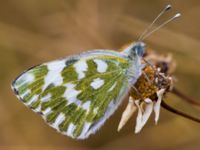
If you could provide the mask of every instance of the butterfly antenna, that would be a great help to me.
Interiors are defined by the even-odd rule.
[[[140,40],[143,39],[143,35],[144,37],[147,32],[148,34],[148,32],[159,18],[166,12],[171,9],[171,5],[167,5],[159,14],[153,21],[145,30],[140,36],[138,40],[138,41],[142,41]]]
[[[153,33],[155,32],[170,22],[181,16],[181,15],[182,14],[178,13],[176,14],[172,17],[156,28],[150,32],[147,33],[149,34],[144,35],[141,40],[143,40],[149,36]]]

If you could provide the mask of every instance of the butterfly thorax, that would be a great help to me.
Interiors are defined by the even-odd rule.
[[[130,84],[135,84],[136,81],[141,74],[141,70],[143,69],[145,65],[143,64],[141,64],[141,60],[145,51],[145,44],[142,42],[134,42],[136,43],[132,43],[124,49],[123,49],[122,53],[126,55],[129,66],[126,71],[126,73],[125,73],[128,79]]]

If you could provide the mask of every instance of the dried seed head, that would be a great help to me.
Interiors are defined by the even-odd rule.
[[[153,95],[158,89],[154,84],[149,83],[144,74],[140,76],[140,77],[134,86],[135,86],[138,91],[141,95],[137,95],[139,94],[134,90],[132,90],[130,94],[131,94],[131,96],[135,99],[140,99],[142,95],[143,98],[147,98]],[[149,79],[149,80],[154,81],[155,79],[155,73],[153,69],[149,66],[148,66],[144,68],[144,72]]]
[[[146,64],[146,66],[143,70],[143,73],[137,81],[134,86],[137,90],[136,92],[134,89],[130,92],[130,95],[135,99],[141,99],[141,96],[143,99],[148,98],[149,98],[153,100],[157,100],[157,91],[159,91],[161,89],[166,89],[166,93],[170,87],[172,87],[173,80],[172,77],[169,76],[169,70],[171,73],[171,68],[170,68],[173,63],[171,55],[163,56],[165,55],[159,55],[155,53],[150,51],[145,56],[145,60],[146,60],[152,64],[155,68],[153,68],[150,65]],[[138,94],[139,92],[140,94],[140,95]],[[150,79],[150,83],[149,81]]]

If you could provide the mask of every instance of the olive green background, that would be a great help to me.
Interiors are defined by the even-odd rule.
[[[13,79],[24,70],[34,65],[62,57],[74,54],[91,49],[101,48],[102,49],[118,49],[123,45],[131,41],[135,41],[145,28],[166,4],[171,3],[174,8],[159,21],[162,22],[180,10],[182,17],[168,25],[149,37],[145,41],[149,47],[163,53],[172,53],[177,63],[177,68],[175,75],[177,80],[176,85],[179,89],[192,96],[200,98],[200,45],[199,41],[200,37],[200,22],[199,18],[200,10],[200,1],[198,0],[128,0],[23,0],[1,0],[0,3],[0,150],[34,150],[38,149],[49,150],[68,150],[107,149],[164,150],[173,150],[177,149],[186,150],[198,150],[200,147],[200,124],[191,121],[175,115],[163,109],[161,111],[161,117],[158,125],[154,126],[153,115],[147,124],[140,134],[134,135],[135,116],[131,119],[121,132],[116,131],[120,118],[122,112],[125,107],[127,100],[124,103],[118,110],[95,135],[84,141],[76,141],[55,132],[52,128],[48,127],[38,115],[29,110],[20,102],[16,98],[10,88],[10,84]],[[169,94],[166,101],[176,108],[195,116],[200,117],[200,110]]]

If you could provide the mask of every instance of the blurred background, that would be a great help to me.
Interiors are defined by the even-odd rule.
[[[200,124],[191,121],[175,115],[163,109],[161,111],[161,117],[158,125],[154,126],[153,116],[140,134],[134,135],[135,117],[130,120],[120,133],[116,131],[123,110],[127,102],[127,100],[96,134],[83,141],[76,141],[59,134],[54,130],[45,124],[39,116],[28,109],[20,102],[16,98],[10,88],[10,84],[13,79],[24,70],[34,65],[62,57],[97,48],[106,49],[118,49],[125,44],[130,42],[136,40],[141,33],[166,4],[173,4],[173,10],[167,13],[159,22],[162,22],[179,11],[182,13],[182,17],[163,28],[145,40],[149,48],[153,49],[162,53],[172,53],[177,63],[177,69],[175,73],[177,80],[176,86],[185,93],[194,97],[200,98],[200,45],[199,41],[200,37],[200,22],[199,18],[200,8],[200,0],[155,0],[153,1],[145,0],[46,0],[1,0],[0,3],[0,150],[32,150],[36,149],[61,150],[114,149],[116,150],[121,149],[150,150],[173,150],[177,149],[186,150],[195,150],[200,149]],[[200,117],[200,110],[169,94],[166,100],[169,104],[176,108],[195,116]]]

